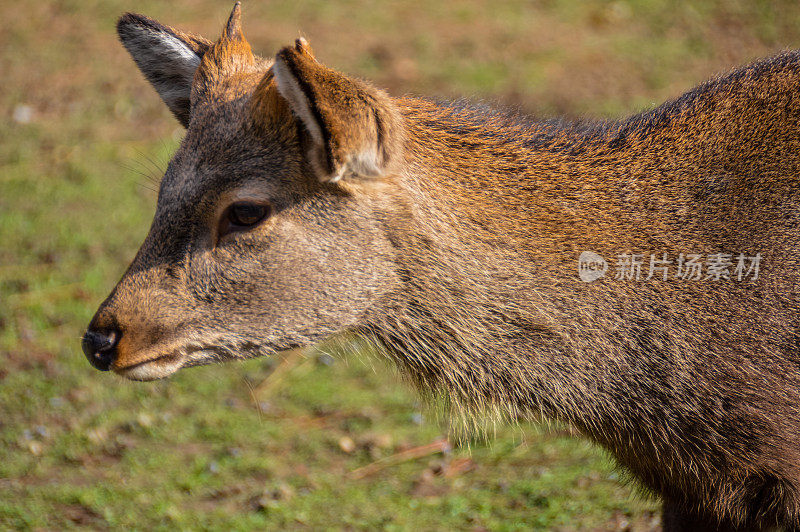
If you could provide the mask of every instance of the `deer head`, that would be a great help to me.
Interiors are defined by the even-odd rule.
[[[254,356],[313,343],[332,333],[351,327],[400,285],[393,262],[395,246],[385,229],[394,212],[405,207],[393,199],[393,185],[403,159],[403,123],[396,106],[383,92],[319,64],[304,38],[278,52],[273,60],[255,57],[243,35],[238,2],[216,43],[172,28],[141,15],[125,14],[117,27],[122,44],[187,132],[161,182],[156,212],[150,231],[128,270],[94,316],[83,339],[84,352],[95,367],[138,380],[160,379],[186,366]]]

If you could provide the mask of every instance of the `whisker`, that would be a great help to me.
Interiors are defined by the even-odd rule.
[[[159,181],[150,173],[143,171],[131,166],[129,166],[124,163],[120,162],[120,165],[127,170],[145,178],[152,183],[158,185]]]
[[[150,156],[140,150],[135,148],[135,151],[148,162],[149,162],[156,171],[161,174],[165,174],[165,169],[156,161]]]
[[[158,193],[158,190],[145,184],[146,183],[138,182],[137,183],[138,185],[156,194]]]

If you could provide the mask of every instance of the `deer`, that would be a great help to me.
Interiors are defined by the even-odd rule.
[[[424,396],[443,401],[455,416],[562,421],[610,453],[641,487],[661,498],[664,530],[800,530],[800,51],[786,51],[719,76],[662,105],[619,120],[543,120],[480,103],[391,96],[367,82],[324,66],[303,37],[266,59],[255,55],[244,36],[238,2],[216,41],[170,27],[140,14],[124,13],[116,27],[122,44],[186,132],[162,179],[152,226],[127,270],[94,315],[81,341],[92,366],[137,381],[159,380],[187,367],[274,354],[349,332],[380,348]],[[648,255],[685,270],[696,257],[716,257],[716,279],[702,270],[702,277],[606,271],[605,258],[626,257],[631,265],[645,263]],[[751,257],[744,279],[735,259]]]

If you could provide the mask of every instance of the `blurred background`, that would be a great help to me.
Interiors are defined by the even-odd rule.
[[[269,359],[187,370],[164,382],[136,384],[93,370],[82,355],[78,341],[90,317],[127,266],[148,229],[160,177],[183,132],[115,39],[115,19],[126,10],[141,12],[168,24],[216,39],[233,3],[196,0],[166,2],[69,0],[20,3],[0,0],[0,443],[0,529],[125,528],[475,530],[658,530],[657,504],[623,483],[605,454],[559,426],[491,427],[492,439],[450,440],[448,424],[422,405],[379,356],[333,344]],[[541,116],[618,117],[659,104],[713,75],[783,48],[800,47],[800,6],[795,2],[713,1],[709,2],[552,0],[492,2],[256,1],[244,1],[244,30],[255,51],[268,56],[301,34],[309,39],[319,59],[330,66],[374,81],[393,94],[483,98]]]

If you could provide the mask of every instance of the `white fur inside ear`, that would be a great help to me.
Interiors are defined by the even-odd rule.
[[[379,166],[375,152],[366,151],[356,155],[348,157],[346,162],[338,167],[333,174],[327,174],[323,168],[319,165],[321,146],[313,147],[310,159],[312,166],[317,173],[321,181],[326,182],[335,183],[344,178],[373,178],[380,177],[383,173],[381,167]]]
[[[349,158],[347,165],[350,173],[362,178],[369,178],[380,177],[382,173],[382,169],[375,149],[370,150],[365,150]]]
[[[164,54],[172,57],[176,67],[180,70],[179,74],[184,77],[192,78],[197,68],[199,67],[201,59],[197,54],[181,41],[168,33],[161,33],[156,37],[159,37],[162,45],[164,46]]]
[[[160,30],[135,22],[122,23],[118,28],[120,39],[133,58],[140,69],[156,90],[170,109],[186,127],[189,119],[189,102],[193,78],[202,58],[183,41],[167,31]]]
[[[168,33],[152,32],[152,38],[158,42],[158,46],[150,61],[154,70],[160,67],[163,71],[165,65],[169,65],[174,77],[163,76],[163,81],[159,79],[153,79],[154,86],[168,105],[173,105],[177,100],[188,98],[192,81],[196,70],[200,64],[201,58],[181,41]],[[175,84],[172,80],[176,78],[183,79],[182,83]]]
[[[191,80],[202,59],[195,52],[179,39],[168,33],[146,28],[126,27],[121,34],[123,43],[146,74],[154,72],[167,71],[173,76]]]
[[[291,74],[290,70],[282,60],[278,57],[273,66],[273,72],[279,93],[288,101],[292,110],[301,120],[311,136],[315,143],[322,147],[324,143],[321,126],[314,117],[308,99],[302,90],[299,83],[295,77]]]

